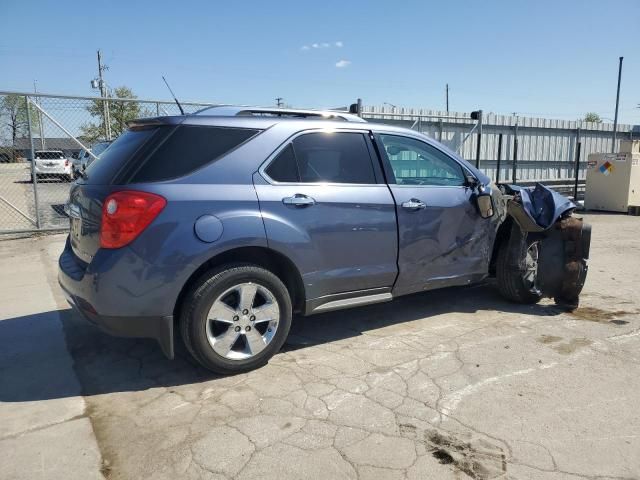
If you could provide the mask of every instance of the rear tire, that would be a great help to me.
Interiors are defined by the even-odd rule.
[[[508,300],[516,303],[525,304],[536,304],[542,299],[542,293],[535,286],[535,276],[537,273],[537,255],[538,241],[528,240],[526,254],[530,254],[535,247],[535,267],[534,278],[525,278],[527,274],[531,275],[531,271],[523,273],[511,267],[509,261],[508,242],[504,242],[500,247],[497,258],[496,269],[496,277],[498,289],[501,295]],[[527,258],[519,260],[527,261]]]
[[[288,335],[292,318],[292,306],[288,290],[279,278],[269,271],[255,265],[233,264],[210,270],[198,279],[184,298],[180,321],[180,331],[186,348],[197,362],[207,369],[220,374],[235,374],[251,370],[266,364],[271,357],[280,350]]]

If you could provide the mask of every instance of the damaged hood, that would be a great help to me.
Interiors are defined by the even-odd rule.
[[[514,195],[514,198],[509,200],[507,204],[508,211],[514,218],[524,231],[538,232],[546,230],[565,214],[572,211],[576,208],[576,204],[568,198],[549,188],[539,183],[532,187],[522,187],[515,185],[506,185],[504,186],[507,193]]]

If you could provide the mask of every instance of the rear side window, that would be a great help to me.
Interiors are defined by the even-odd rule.
[[[314,133],[301,135],[293,140],[266,169],[267,176],[278,182],[324,183],[376,184],[371,157],[363,134],[346,132]]]
[[[251,129],[216,127],[182,125],[175,128],[172,134],[154,151],[141,162],[140,166],[132,175],[130,181],[134,183],[162,181],[185,175],[217,159],[243,143],[258,133],[258,130]],[[109,154],[115,145],[113,145],[105,151],[105,155]]]

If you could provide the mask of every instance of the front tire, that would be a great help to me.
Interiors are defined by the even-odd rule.
[[[292,318],[292,308],[289,292],[280,279],[270,271],[254,265],[234,264],[211,270],[199,278],[184,298],[180,321],[180,329],[184,344],[195,360],[205,368],[220,374],[235,374],[251,370],[266,364],[271,357],[280,350],[288,335]]]
[[[538,256],[539,250],[539,241],[527,240],[526,250],[524,253],[525,258],[520,260],[526,267],[524,271],[514,268],[510,263],[508,241],[503,244],[498,252],[496,267],[496,277],[498,289],[501,295],[508,300],[516,303],[527,304],[536,304],[541,300],[542,294],[536,286]]]

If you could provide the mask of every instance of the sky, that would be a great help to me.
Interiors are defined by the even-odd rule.
[[[361,97],[365,105],[392,105],[445,110],[445,84],[449,84],[450,110],[465,112],[478,109],[495,113],[577,120],[593,110],[606,120],[614,117],[618,57],[624,56],[619,122],[640,125],[640,0],[433,1],[290,0],[256,1],[114,1],[105,2],[0,0],[0,16],[3,20],[0,38],[0,90],[32,91],[35,79],[40,92],[94,95],[89,83],[97,74],[96,50],[101,48],[107,67],[105,81],[112,87],[127,85],[141,98],[170,99],[160,75],[165,75],[179,99],[234,104],[273,105],[277,96],[292,107],[323,108],[346,106]]]

